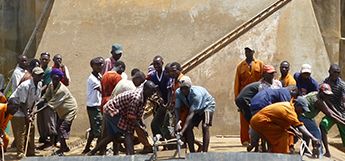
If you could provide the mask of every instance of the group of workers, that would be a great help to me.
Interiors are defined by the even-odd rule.
[[[129,77],[125,74],[126,64],[120,60],[124,51],[121,45],[116,43],[111,46],[111,58],[96,57],[90,60],[91,72],[87,80],[87,93],[86,110],[89,118],[90,128],[86,144],[82,153],[86,155],[105,154],[108,143],[113,142],[113,154],[118,155],[120,150],[128,155],[135,154],[134,145],[139,143],[143,144],[144,149],[138,153],[152,153],[152,146],[149,141],[144,119],[152,115],[151,129],[153,136],[161,135],[163,139],[171,139],[175,137],[177,132],[181,133],[190,152],[207,152],[210,140],[210,134],[209,129],[212,125],[213,115],[216,105],[215,100],[204,87],[193,85],[190,77],[183,75],[181,65],[176,62],[169,63],[164,66],[163,57],[158,55],[154,57],[148,71],[144,72],[136,68],[132,69]],[[241,143],[246,146],[248,151],[266,151],[276,153],[293,153],[297,137],[309,142],[310,138],[314,148],[319,148],[322,154],[324,146],[325,151],[324,156],[330,157],[330,152],[328,146],[327,133],[334,124],[338,126],[342,140],[345,147],[345,83],[340,77],[340,69],[338,65],[332,64],[329,69],[329,75],[320,85],[311,76],[311,65],[303,64],[300,71],[293,75],[289,74],[290,64],[287,60],[280,63],[281,76],[275,80],[277,71],[274,67],[254,58],[254,50],[246,46],[245,51],[246,58],[237,67],[234,86],[235,102],[240,113],[240,125]],[[42,150],[60,144],[59,149],[52,154],[61,156],[70,150],[65,140],[69,138],[72,124],[78,112],[78,105],[68,88],[71,80],[67,66],[62,63],[62,55],[56,54],[53,58],[54,64],[50,67],[50,54],[46,52],[40,54],[39,60],[33,58],[29,63],[27,57],[23,55],[18,56],[18,63],[6,87],[0,95],[0,142],[5,152],[10,140],[4,131],[10,119],[14,138],[12,147],[16,149],[18,158],[35,155],[35,149]],[[202,130],[202,142],[195,140],[193,129],[201,124]],[[42,145],[35,147],[34,141],[35,119],[40,137],[39,141]],[[314,118],[321,112],[325,114],[318,126]],[[91,149],[92,141],[97,138],[97,144]],[[164,146],[164,150],[177,147]],[[196,151],[195,144],[199,146]]]
[[[139,153],[152,153],[152,146],[149,141],[144,119],[152,115],[151,129],[154,136],[161,135],[163,139],[173,139],[177,132],[182,133],[184,142],[189,146],[190,152],[195,152],[194,144],[200,145],[197,151],[207,152],[210,138],[209,129],[212,124],[213,113],[215,109],[215,100],[205,88],[193,85],[191,79],[181,73],[181,65],[176,62],[169,63],[164,66],[163,58],[159,55],[154,57],[148,71],[144,72],[136,68],[132,69],[130,77],[125,74],[126,64],[120,60],[124,50],[120,44],[114,43],[111,48],[111,58],[96,57],[90,60],[91,72],[87,80],[87,90],[86,109],[90,125],[87,142],[82,154],[87,155],[106,154],[108,143],[113,142],[113,154],[118,155],[120,150],[128,155],[134,154],[134,144],[142,143],[145,147]],[[40,58],[29,60],[25,55],[19,55],[17,59],[17,65],[1,97],[0,112],[1,133],[1,137],[4,141],[3,148],[7,150],[9,139],[5,132],[7,122],[11,121],[14,140],[11,146],[16,150],[18,158],[35,155],[35,149],[41,150],[60,145],[58,149],[51,154],[61,156],[70,151],[66,141],[69,137],[72,124],[77,115],[79,109],[76,100],[68,89],[71,80],[67,66],[62,63],[62,57],[59,53],[53,57],[54,65],[48,66],[51,59],[48,52],[40,53]],[[202,143],[196,140],[192,129],[202,123],[203,139]],[[36,121],[39,137],[40,146],[34,146],[35,125],[34,121]],[[93,139],[97,139],[96,145],[92,148]],[[170,146],[164,146],[164,149],[177,148]],[[176,126],[178,122],[182,125]]]
[[[237,67],[234,86],[235,102],[240,113],[240,130],[241,143],[247,147],[247,151],[255,150],[256,151],[266,151],[276,153],[291,153],[295,152],[294,145],[296,142],[297,138],[303,139],[308,145],[311,138],[313,147],[319,154],[327,157],[331,156],[328,145],[327,133],[334,124],[337,124],[344,147],[345,145],[345,133],[344,129],[345,117],[345,83],[340,77],[340,67],[336,64],[330,65],[329,71],[329,75],[320,85],[316,80],[311,77],[312,69],[310,64],[303,64],[300,71],[292,75],[289,73],[290,67],[290,63],[286,61],[282,61],[279,66],[281,75],[279,79],[275,79],[277,72],[273,66],[265,64],[261,61],[254,58],[255,51],[247,46],[244,50],[246,59],[241,62]],[[321,112],[325,114],[318,126],[314,118]]]

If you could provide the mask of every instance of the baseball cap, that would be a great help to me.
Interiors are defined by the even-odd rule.
[[[180,85],[180,87],[186,87],[190,88],[192,86],[192,82],[190,78],[191,77],[186,76],[182,76],[180,80],[179,79]]]
[[[252,52],[256,52],[253,50],[249,47],[245,47],[244,50],[247,51]]]
[[[37,75],[43,74],[44,72],[44,70],[40,67],[35,67],[34,69],[33,67],[32,73],[36,74]]]
[[[303,64],[301,68],[301,71],[299,72],[304,73],[311,73],[311,67],[312,69],[311,65],[307,64]]]
[[[325,83],[322,83],[320,86],[319,90],[324,93],[328,95],[332,95],[333,93],[329,84]]]
[[[301,106],[302,107],[304,112],[310,112],[308,105],[308,101],[302,96],[298,96],[296,100],[295,101],[295,105]]]
[[[115,54],[119,54],[123,53],[123,50],[122,45],[121,45],[117,43],[116,43],[112,45],[112,52],[113,50]]]
[[[264,73],[272,73],[276,72],[275,68],[271,65],[264,65],[263,70]]]

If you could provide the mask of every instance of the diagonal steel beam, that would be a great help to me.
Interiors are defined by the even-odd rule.
[[[232,42],[244,34],[258,24],[287,4],[293,0],[279,0],[274,3],[249,20],[242,24],[238,27],[205,49],[196,55],[192,58],[186,61],[182,66],[182,71],[183,73],[187,73],[200,64]]]

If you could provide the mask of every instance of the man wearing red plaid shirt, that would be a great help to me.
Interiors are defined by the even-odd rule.
[[[90,151],[89,155],[94,155],[99,149],[101,147],[108,144],[109,142],[114,140],[118,142],[118,140],[123,134],[125,137],[126,154],[130,155],[134,154],[133,137],[134,126],[145,126],[142,121],[142,117],[144,110],[144,106],[146,102],[147,98],[151,97],[156,90],[157,86],[151,81],[146,81],[143,86],[131,91],[127,91],[122,93],[118,95],[114,98],[108,101],[104,106],[104,112],[105,128],[107,129],[108,133],[106,137],[102,139],[92,151]]]

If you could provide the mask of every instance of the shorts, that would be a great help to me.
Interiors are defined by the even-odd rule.
[[[102,118],[102,114],[99,106],[97,106],[89,107],[88,105],[87,110],[87,111],[89,118],[90,125],[91,129],[90,134],[91,134],[95,137],[99,137],[101,134]]]
[[[124,130],[118,128],[117,126],[119,122],[120,118],[120,116],[118,115],[113,116],[113,117],[107,114],[104,114],[105,126],[105,127],[107,130],[107,135],[115,137],[122,136],[124,134]]]
[[[338,124],[337,125],[342,141],[344,147],[345,145],[345,126],[341,124],[336,123],[331,117],[326,116],[324,117],[323,117],[320,123],[320,128],[324,129],[326,132],[326,133],[332,128],[334,124]]]
[[[214,113],[209,111],[205,111],[201,113],[195,113],[191,121],[193,126],[198,127],[201,121],[204,123],[202,124],[207,124],[208,126],[212,126],[213,114]]]

